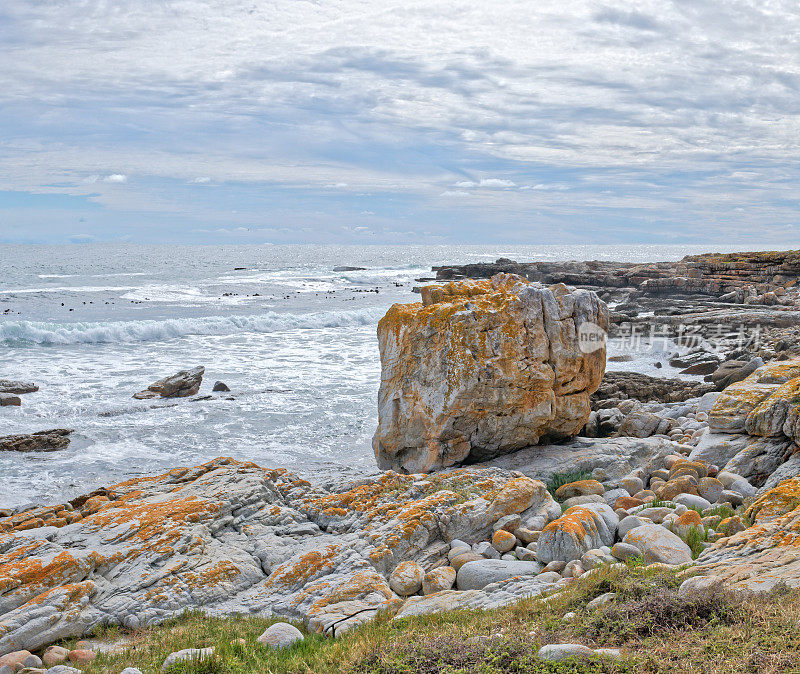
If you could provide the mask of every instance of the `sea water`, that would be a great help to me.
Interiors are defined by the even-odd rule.
[[[377,421],[377,393],[380,371],[375,325],[392,303],[419,301],[412,289],[432,276],[431,265],[490,261],[503,256],[521,261],[598,259],[632,261],[675,260],[704,248],[671,246],[142,246],[127,243],[57,246],[0,245],[0,378],[35,381],[40,391],[22,396],[22,407],[0,407],[0,436],[62,427],[75,429],[69,448],[54,452],[0,452],[0,507],[61,501],[104,485],[225,456],[288,469],[317,481],[375,471],[371,442]],[[207,368],[200,394],[209,394],[214,381],[224,381],[232,391],[206,400],[133,400],[132,395],[155,380],[198,364]],[[608,366],[668,375],[671,368],[652,369],[658,354],[643,354],[634,361]]]

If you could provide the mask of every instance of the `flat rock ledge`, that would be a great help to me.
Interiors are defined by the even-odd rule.
[[[145,626],[159,623],[189,608],[200,608],[214,614],[245,613],[301,619],[314,631],[336,636],[384,611],[397,612],[405,603],[389,586],[388,577],[400,562],[416,562],[426,570],[448,565],[449,540],[485,541],[496,521],[511,514],[544,522],[556,517],[560,509],[541,482],[498,468],[469,468],[422,476],[385,472],[376,477],[329,488],[316,487],[284,470],[272,470],[222,457],[202,466],[176,469],[160,476],[130,480],[64,505],[38,508],[0,519],[0,655],[24,649],[34,650],[62,638],[83,636],[99,625]],[[535,578],[513,578],[471,593],[469,599],[474,606],[499,606],[540,591],[545,584]]]

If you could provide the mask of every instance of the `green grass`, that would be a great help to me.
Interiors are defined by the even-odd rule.
[[[590,479],[592,475],[586,471],[570,471],[572,472],[554,473],[546,483],[547,488],[551,495],[555,498],[555,493],[559,487],[573,482]]]
[[[575,581],[546,603],[532,598],[495,611],[465,610],[399,620],[384,616],[334,640],[308,634],[305,641],[281,652],[262,647],[255,639],[275,620],[246,616],[214,618],[193,611],[163,625],[128,633],[113,628],[100,636],[113,640],[125,637],[132,643],[123,653],[103,654],[83,669],[84,674],[118,674],[125,666],[135,666],[146,674],[156,674],[169,653],[185,648],[215,646],[217,656],[204,662],[183,663],[172,668],[170,674],[472,674],[595,673],[674,673],[743,674],[747,672],[800,672],[800,592],[783,590],[768,597],[751,598],[745,594],[732,595],[718,590],[681,599],[677,591],[684,577],[677,570],[654,569],[633,563],[608,567]],[[546,643],[581,643],[591,648],[619,647],[624,655],[620,660],[545,662],[537,658],[538,649]],[[606,592],[616,592],[616,599],[592,613],[585,608],[589,601]],[[568,623],[561,619],[567,611],[575,611],[577,619]]]

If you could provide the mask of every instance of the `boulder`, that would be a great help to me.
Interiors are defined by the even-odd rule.
[[[725,362],[711,374],[711,379],[718,391],[722,391],[729,386],[746,378],[756,370],[764,365],[764,361],[760,358],[756,357],[747,361],[737,360]]]
[[[455,583],[457,574],[456,570],[452,567],[439,567],[428,572],[423,579],[422,588],[424,596],[451,589]]]
[[[382,369],[379,397],[379,424],[372,443],[380,467],[413,473],[426,472],[467,461],[484,460],[538,443],[543,437],[568,438],[579,432],[589,418],[589,396],[601,382],[605,365],[605,343],[589,343],[592,336],[602,336],[608,325],[607,309],[592,291],[569,291],[563,284],[547,288],[512,275],[498,274],[489,280],[453,283],[422,288],[423,304],[393,305],[377,326]]]
[[[473,561],[462,566],[457,575],[457,586],[459,590],[480,590],[491,584],[519,576],[537,576],[542,570],[543,566],[537,562],[497,560],[485,559],[487,560]]]
[[[726,388],[716,400],[709,413],[708,425],[712,432],[739,433],[745,432],[746,422],[748,416],[758,405],[778,388],[778,384],[766,384],[758,383],[757,379],[751,376]]]
[[[590,550],[614,543],[618,518],[612,509],[604,504],[589,504],[570,508],[559,518],[547,525],[537,540],[537,560],[544,564],[554,561],[569,561],[577,559]]]
[[[294,626],[285,622],[279,622],[272,625],[258,637],[257,641],[263,645],[275,649],[281,649],[286,648],[299,641],[303,641],[303,634]]]
[[[216,381],[212,388],[212,392],[230,392],[230,388],[222,381]]]
[[[574,497],[595,495],[600,496],[604,494],[605,489],[601,483],[596,480],[581,480],[562,485],[556,490],[555,494],[556,498],[563,501]]]
[[[168,398],[188,397],[197,394],[200,388],[205,369],[202,365],[191,369],[179,371],[175,374],[150,384],[144,391],[134,394],[135,399],[147,399],[159,397]]]
[[[394,570],[390,576],[389,581],[389,585],[393,592],[402,597],[409,596],[415,594],[420,590],[425,574],[424,570],[418,563],[411,561],[406,561],[399,564]]]
[[[657,563],[662,563],[675,565],[688,564],[692,562],[691,549],[679,537],[662,526],[645,523],[628,531],[622,542],[634,546],[639,549],[646,564]]]
[[[165,672],[174,665],[181,662],[193,662],[197,663],[210,658],[214,655],[214,647],[209,647],[200,649],[194,648],[188,648],[172,653],[167,657],[162,665],[162,671]]]

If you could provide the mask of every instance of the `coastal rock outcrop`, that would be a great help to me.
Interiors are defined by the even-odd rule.
[[[502,469],[458,469],[422,477],[388,472],[335,487],[318,488],[284,470],[266,470],[254,464],[221,458],[194,468],[179,468],[159,476],[130,480],[63,505],[40,507],[0,519],[0,655],[24,649],[35,650],[58,639],[83,635],[100,624],[153,625],[192,607],[220,614],[247,613],[304,620],[312,631],[338,635],[382,611],[395,612],[405,601],[390,586],[391,573],[404,561],[427,572],[448,565],[449,541],[459,537],[462,547],[489,537],[494,523],[509,515],[519,515],[521,521],[547,522],[559,508],[542,483]],[[546,587],[543,581],[530,578],[487,587],[466,599],[485,607],[511,602]]]
[[[54,451],[66,448],[70,442],[69,435],[74,431],[71,429],[52,429],[37,432],[30,434],[24,434],[4,436],[0,437],[0,451],[15,451],[19,452],[40,451]]]
[[[538,443],[543,438],[567,438],[578,434],[589,416],[589,395],[598,388],[605,369],[605,343],[578,343],[581,336],[603,335],[608,326],[608,311],[593,291],[570,291],[564,284],[548,288],[513,275],[499,274],[486,281],[463,282],[422,288],[423,303],[393,305],[378,325],[382,371],[379,399],[379,425],[372,442],[379,466],[407,472],[426,472],[466,461],[481,461]]]
[[[133,395],[134,399],[147,399],[159,397],[166,398],[188,397],[196,395],[200,388],[205,369],[202,365],[191,369],[180,371],[173,375],[157,381],[149,385],[147,389]]]

